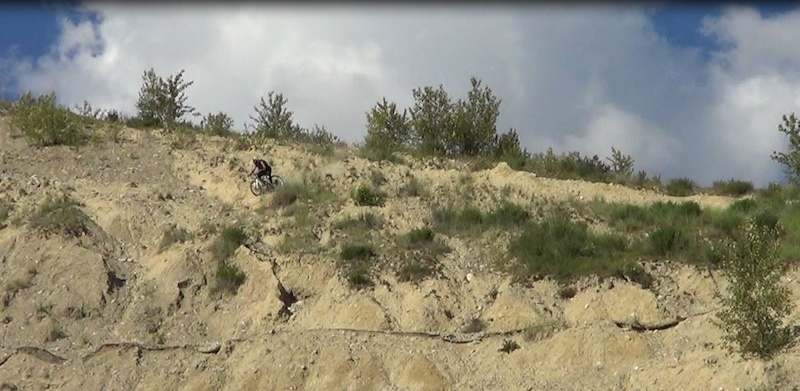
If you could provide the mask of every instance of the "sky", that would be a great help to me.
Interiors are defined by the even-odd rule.
[[[414,88],[442,85],[453,99],[466,98],[470,77],[479,78],[501,101],[498,133],[514,128],[529,152],[571,152],[608,157],[613,147],[635,158],[635,168],[668,179],[687,176],[702,185],[733,178],[747,180],[759,186],[784,179],[783,167],[770,158],[771,152],[787,148],[787,137],[776,130],[783,117],[800,107],[800,46],[793,37],[800,36],[800,7],[785,2],[753,6],[743,2],[663,5],[656,3],[611,3],[559,6],[555,3],[486,3],[425,3],[341,4],[237,3],[223,4],[98,2],[51,5],[16,3],[0,6],[0,97],[15,99],[23,90],[39,94],[54,91],[62,104],[73,107],[87,100],[94,108],[116,109],[133,116],[144,70],[152,68],[163,78],[185,70],[184,78],[195,83],[187,89],[188,103],[204,114],[222,111],[233,117],[236,130],[251,122],[258,100],[273,91],[284,94],[297,124],[309,128],[319,124],[348,142],[361,142],[366,132],[366,113],[384,98],[406,108],[412,105]]]

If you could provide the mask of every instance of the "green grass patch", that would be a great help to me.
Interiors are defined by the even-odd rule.
[[[401,195],[409,197],[423,197],[428,195],[428,191],[425,187],[424,183],[414,176],[410,176],[400,190]]]
[[[210,246],[210,250],[213,255],[215,260],[222,262],[228,259],[245,241],[247,237],[243,229],[239,227],[226,227]]]
[[[438,231],[450,234],[463,234],[472,235],[484,232],[487,228],[498,227],[509,229],[521,226],[530,219],[530,214],[522,207],[507,201],[499,204],[495,209],[485,213],[473,205],[467,205],[461,208],[457,208],[452,205],[435,208],[432,213],[433,228]]]
[[[386,194],[372,186],[366,185],[360,185],[351,195],[357,206],[374,206],[381,207],[385,205]]]
[[[525,276],[550,276],[562,280],[593,273],[610,274],[616,270],[616,264],[627,248],[624,238],[616,234],[599,234],[591,232],[586,223],[573,221],[563,215],[556,215],[545,218],[542,222],[529,223],[520,235],[510,243],[509,250],[521,267],[517,269]]]
[[[235,295],[241,285],[245,282],[246,278],[245,272],[235,265],[223,262],[216,268],[214,291]]]
[[[332,199],[334,195],[317,176],[312,177],[305,177],[300,181],[294,181],[288,182],[276,189],[272,194],[271,206],[277,208],[285,208],[293,205],[299,201],[316,202],[320,202]]]
[[[162,236],[162,239],[159,245],[158,250],[159,253],[163,251],[170,246],[175,243],[183,243],[190,239],[191,235],[185,228],[179,227],[175,224],[171,224],[165,231]]]
[[[65,193],[60,196],[47,196],[43,202],[39,204],[29,219],[29,224],[31,228],[39,230],[46,235],[57,234],[67,237],[78,237],[88,232],[87,224],[88,218],[80,208],[81,204]]]
[[[754,191],[754,187],[752,183],[747,181],[732,179],[725,181],[715,181],[712,185],[712,192],[717,195],[722,195],[740,197],[751,193]]]
[[[8,198],[2,197],[0,200],[0,229],[5,228],[6,224],[5,224],[14,209],[14,205],[12,201]]]
[[[377,254],[373,246],[369,244],[359,243],[349,243],[341,248],[339,256],[340,263],[344,270],[348,282],[351,287],[357,289],[373,285],[370,274]]]
[[[440,257],[452,251],[449,246],[436,239],[436,233],[429,227],[423,227],[414,229],[399,237],[397,241],[398,248],[402,251],[399,266],[396,271],[396,275],[399,281],[409,281],[416,282],[435,275],[440,269]]]

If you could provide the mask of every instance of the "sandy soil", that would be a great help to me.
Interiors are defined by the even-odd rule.
[[[126,128],[124,143],[72,149],[64,147],[34,149],[9,134],[4,117],[0,125],[0,193],[15,201],[9,224],[0,230],[0,334],[0,390],[698,390],[795,389],[800,386],[800,349],[792,348],[770,362],[744,360],[726,350],[713,319],[725,281],[714,273],[664,261],[650,265],[659,282],[650,291],[620,279],[585,279],[574,298],[560,299],[557,284],[544,279],[524,288],[493,268],[497,250],[484,248],[487,242],[445,238],[453,249],[443,260],[442,277],[417,283],[401,282],[387,271],[373,288],[352,290],[336,266],[335,250],[342,241],[333,224],[343,217],[369,210],[385,219],[381,234],[390,237],[424,225],[432,205],[450,201],[468,177],[473,187],[469,196],[480,208],[489,209],[500,192],[532,211],[550,202],[595,200],[642,204],[660,200],[695,201],[705,208],[724,208],[733,199],[703,195],[677,199],[618,186],[538,178],[501,164],[487,171],[468,172],[442,162],[373,163],[342,151],[326,158],[289,145],[268,144],[255,151],[237,151],[224,139],[203,140],[192,150],[174,150],[164,136]],[[270,195],[255,198],[247,188],[249,161],[255,154],[266,155],[285,180],[323,181],[336,197],[313,218],[314,233],[322,252],[281,254],[273,248],[288,232],[286,215],[269,207]],[[68,192],[81,202],[89,230],[81,238],[46,237],[18,222],[48,194]],[[215,267],[208,248],[214,237],[205,231],[234,222],[248,225],[251,238],[230,260],[248,275],[236,295],[216,295],[212,290]],[[369,181],[373,169],[383,173],[388,200],[383,207],[358,207],[348,197],[355,185]],[[162,233],[173,223],[192,232],[192,239],[159,250]],[[412,175],[427,186],[429,195],[409,198],[400,191]],[[663,330],[641,332],[624,326],[637,323],[649,325],[675,323]],[[785,280],[796,298],[800,297],[799,272],[794,271]],[[485,325],[479,332],[464,331],[474,317]],[[508,340],[520,347],[511,353],[499,351]]]

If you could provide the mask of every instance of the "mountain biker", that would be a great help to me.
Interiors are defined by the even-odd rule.
[[[264,160],[257,157],[252,160],[254,167],[249,174],[251,175],[255,172],[257,177],[261,179],[263,178],[267,178],[266,183],[272,183],[272,167]]]

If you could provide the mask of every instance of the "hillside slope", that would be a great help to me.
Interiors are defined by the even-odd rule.
[[[0,124],[0,192],[14,203],[6,224],[0,224],[0,275],[3,299],[0,309],[0,390],[468,390],[731,390],[768,385],[782,390],[800,386],[798,348],[793,348],[770,363],[744,360],[726,350],[712,316],[726,282],[713,272],[666,261],[648,263],[648,270],[658,280],[650,290],[620,278],[584,278],[574,284],[577,294],[566,299],[561,286],[548,278],[520,285],[498,267],[509,238],[502,230],[476,236],[440,235],[451,251],[442,256],[438,276],[409,282],[390,271],[398,256],[390,247],[391,239],[431,223],[431,206],[469,201],[485,211],[495,207],[499,193],[535,215],[550,206],[596,199],[633,204],[693,200],[705,209],[724,208],[732,202],[730,198],[698,195],[679,199],[612,185],[538,178],[501,164],[489,170],[470,172],[452,162],[373,163],[343,149],[327,157],[289,146],[270,143],[257,151],[238,151],[224,138],[202,138],[192,149],[174,149],[166,135],[125,128],[121,144],[111,142],[74,149],[64,147],[30,148],[23,139],[11,137],[5,117]],[[367,212],[379,217],[371,234],[389,267],[373,277],[373,286],[351,288],[338,260],[339,250],[353,238],[344,219]],[[287,183],[304,181],[330,193],[282,207],[273,204],[273,193],[255,198],[246,187],[250,158],[265,155]],[[213,244],[223,227],[243,226],[248,238],[227,260],[245,272],[246,278],[234,295],[214,290],[217,267]],[[48,197],[66,194],[76,201],[80,231],[71,236],[37,229],[30,218]],[[374,180],[388,196],[383,206],[357,206],[350,195],[355,187]],[[188,231],[186,238],[161,246],[163,235],[174,226]],[[425,187],[425,195],[409,195],[407,187],[411,176]],[[795,300],[800,294],[796,270],[788,282]],[[507,353],[499,350],[513,341],[519,348]],[[655,329],[642,332],[638,324]]]

